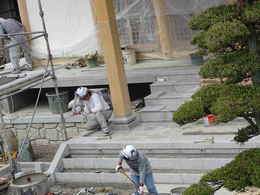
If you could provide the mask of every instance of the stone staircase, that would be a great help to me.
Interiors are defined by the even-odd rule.
[[[163,122],[161,121],[167,122],[172,121],[173,114],[181,104],[185,102],[190,100],[193,93],[200,88],[200,78],[198,74],[199,66],[186,66],[188,67],[176,68],[173,67],[173,69],[170,74],[164,75],[158,75],[155,82],[151,84],[151,94],[145,98],[145,105],[146,105],[143,109],[139,111],[139,118],[141,122]]]
[[[171,189],[178,187],[188,186],[199,181],[203,174],[211,170],[222,166],[231,161],[236,154],[246,149],[254,147],[259,147],[259,142],[240,145],[233,142],[221,142],[224,137],[218,136],[216,143],[195,143],[192,141],[197,136],[186,136],[187,141],[176,138],[178,141],[174,142],[170,139],[164,138],[157,139],[139,138],[134,141],[134,138],[129,137],[123,142],[119,139],[112,140],[95,137],[91,137],[79,138],[63,143],[60,147],[48,171],[53,177],[54,181],[59,184],[92,185],[129,185],[129,182],[122,174],[116,173],[114,169],[118,159],[119,150],[126,144],[133,144],[140,150],[146,153],[150,160],[153,168],[155,181],[161,194],[169,194]]]

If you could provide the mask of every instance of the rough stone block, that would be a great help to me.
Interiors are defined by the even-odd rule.
[[[34,128],[38,129],[43,128],[44,125],[41,123],[39,124],[32,124],[32,128]]]
[[[80,123],[76,123],[76,126],[80,128],[85,128],[86,126],[86,122],[82,122]]]
[[[47,129],[56,129],[58,125],[59,124],[55,123],[53,124],[44,124],[44,128]]]
[[[41,139],[45,139],[46,137],[46,129],[39,129],[39,136]]]
[[[72,137],[77,136],[79,135],[78,130],[79,129],[75,127],[73,128],[67,128],[67,133],[68,137]]]
[[[37,139],[41,138],[40,134],[38,129],[31,128],[30,130],[30,134],[29,134],[31,139]]]
[[[29,126],[26,124],[18,124],[13,126],[15,127],[13,128],[18,129],[25,129]]]

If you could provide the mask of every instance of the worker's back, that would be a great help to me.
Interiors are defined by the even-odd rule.
[[[0,23],[4,30],[6,34],[11,34],[16,33],[23,32],[23,25],[19,22],[16,20],[11,18],[9,19],[0,18]]]

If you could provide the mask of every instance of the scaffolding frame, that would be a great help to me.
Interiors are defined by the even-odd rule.
[[[52,79],[54,86],[55,94],[56,94],[60,109],[60,114],[62,127],[62,131],[64,135],[65,140],[68,140],[68,137],[66,128],[65,123],[65,119],[61,107],[62,109],[62,104],[59,91],[57,82],[57,78],[55,72],[53,61],[53,57],[51,52],[45,20],[44,16],[44,12],[42,6],[41,0],[38,0],[38,4],[39,14],[41,19],[42,25],[43,30],[41,31],[30,32],[26,32],[10,34],[1,34],[0,37],[14,37],[20,35],[32,35],[36,34],[37,35],[33,37],[25,40],[26,41],[19,42],[16,44],[10,45],[0,49],[5,50],[6,50],[12,47],[15,47],[25,42],[44,37],[48,55],[47,58],[47,64],[45,68],[45,72],[42,77],[40,81],[41,86],[39,90],[37,99],[34,107],[34,111],[30,122],[26,131],[26,136],[23,140],[18,152],[19,152],[18,155],[17,159],[19,160],[19,158],[23,152],[23,147],[25,143],[25,140],[28,139],[33,121],[36,114],[36,111],[38,107],[39,98],[41,93],[43,83],[51,79]],[[30,85],[12,93],[6,94],[5,96],[1,97],[3,95],[0,95],[1,99],[10,97],[11,96],[18,93],[22,92],[27,89],[39,84],[39,82],[38,82],[30,84]],[[0,115],[1,129],[5,129],[5,125],[4,116],[2,109],[0,106]],[[12,158],[11,154],[10,153],[6,147],[6,152],[9,158],[9,162],[11,162]],[[49,65],[50,65],[51,69],[51,71],[47,70]],[[19,170],[14,170],[15,174]],[[8,144],[4,144],[5,146]]]

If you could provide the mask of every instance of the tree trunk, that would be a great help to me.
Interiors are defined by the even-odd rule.
[[[256,54],[259,62],[260,60],[259,55],[257,51],[257,34],[254,26],[252,25],[250,29],[251,35],[248,42],[249,50],[251,52]],[[253,85],[260,86],[260,67],[258,67],[252,79],[253,81]],[[256,119],[255,117],[257,128],[258,126],[258,131],[260,131],[260,113],[256,113]]]

